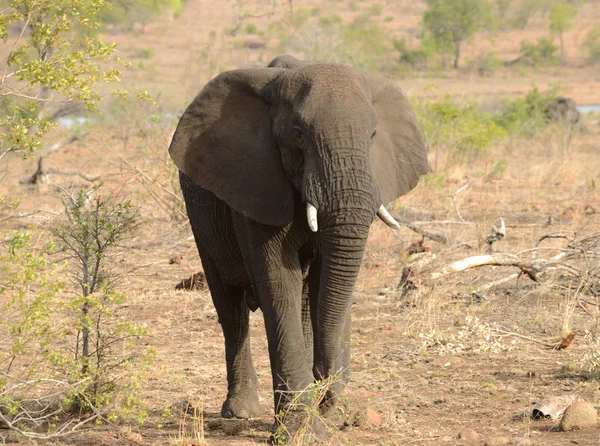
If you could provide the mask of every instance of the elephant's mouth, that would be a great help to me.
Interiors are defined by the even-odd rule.
[[[318,232],[317,208],[308,201],[306,204],[306,213],[308,225],[312,232]],[[376,215],[387,225],[391,228],[396,230],[400,228],[399,224],[387,210],[382,204],[377,211]]]

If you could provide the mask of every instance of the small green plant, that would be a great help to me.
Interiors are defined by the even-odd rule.
[[[254,24],[251,23],[246,25],[245,30],[246,34],[256,34],[257,32],[257,28],[255,24]]]
[[[394,19],[394,17],[392,16],[387,16],[384,18],[384,22],[392,22]]]

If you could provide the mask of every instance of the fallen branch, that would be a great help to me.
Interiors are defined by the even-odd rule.
[[[432,240],[445,245],[449,243],[448,237],[442,234],[431,232],[423,229],[415,225],[415,224],[404,221],[396,215],[393,215],[394,219],[401,225],[406,227],[416,233],[423,236],[427,237]]]
[[[66,140],[60,141],[54,144],[49,148],[38,158],[37,163],[37,168],[33,175],[29,179],[25,180],[21,180],[21,184],[39,184],[47,182],[47,173],[43,168],[43,162],[46,156],[55,151],[80,139],[86,136],[88,134],[86,133],[80,135],[74,135]]]
[[[537,265],[522,261],[517,256],[510,254],[497,253],[490,255],[484,255],[469,257],[462,260],[456,261],[445,267],[439,272],[433,273],[431,278],[436,279],[472,268],[484,266],[513,266],[518,268],[532,280],[537,282],[539,281],[537,276],[542,269]]]

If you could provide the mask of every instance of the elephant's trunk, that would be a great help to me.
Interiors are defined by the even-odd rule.
[[[334,384],[328,398],[335,396],[342,387],[344,379],[349,371],[349,349],[350,313],[352,301],[352,294],[360,269],[365,249],[370,226],[380,205],[379,192],[375,184],[367,157],[357,158],[355,154],[351,159],[341,157],[330,161],[333,168],[321,184],[326,185],[314,195],[318,204],[319,235],[321,248],[321,259],[320,284],[314,336],[316,344],[314,370],[315,378],[324,379],[342,374],[341,379]]]
[[[336,379],[326,399],[330,399],[340,392],[349,373],[350,357],[349,345],[350,317],[353,290],[359,273],[365,249],[369,228],[375,212],[354,209],[340,212],[335,217],[336,222],[325,224],[321,232],[321,278],[317,308],[316,341],[319,348],[315,349],[316,354],[314,368],[315,378],[324,379],[332,377]]]

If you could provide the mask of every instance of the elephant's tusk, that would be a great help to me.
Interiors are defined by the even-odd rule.
[[[317,232],[318,230],[317,213],[317,209],[311,204],[307,202],[306,211],[308,224],[312,232]]]
[[[377,211],[377,216],[392,229],[399,229],[400,227],[399,223],[393,218],[385,208],[382,204]]]

